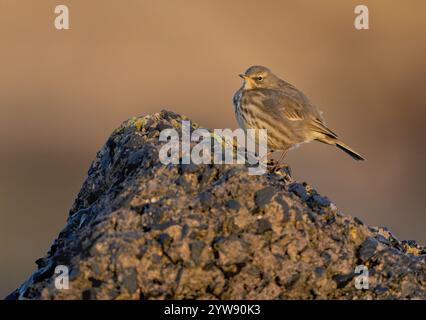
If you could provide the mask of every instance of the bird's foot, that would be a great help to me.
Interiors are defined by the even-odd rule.
[[[267,170],[267,171],[269,174],[273,174],[279,176],[280,176],[285,180],[283,181],[291,182],[292,180],[292,172],[290,166],[282,163],[280,164],[276,162],[271,165],[268,165]]]
[[[291,176],[291,169],[289,165],[284,161],[284,159],[287,153],[285,150],[281,155],[277,158],[272,157],[268,159],[267,166],[268,166],[268,170],[270,173],[274,173],[283,172],[288,175]]]

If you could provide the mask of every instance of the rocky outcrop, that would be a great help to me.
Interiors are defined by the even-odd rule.
[[[180,128],[181,116],[165,111],[154,115],[128,120],[115,130],[98,154],[89,170],[87,178],[71,210],[66,225],[52,245],[46,256],[36,261],[38,269],[22,286],[8,296],[9,299],[328,299],[426,299],[426,250],[411,241],[398,241],[386,228],[374,228],[364,225],[359,219],[341,214],[332,202],[319,194],[311,186],[292,180],[288,166],[272,165],[264,175],[249,175],[245,165],[165,165],[158,161],[159,149],[164,142],[159,142],[159,132],[166,128]],[[69,267],[69,289],[56,289],[55,284],[55,269],[59,264]],[[368,288],[356,289],[357,278],[355,270],[359,264],[368,268]]]

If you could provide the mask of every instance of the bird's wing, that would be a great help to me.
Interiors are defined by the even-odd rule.
[[[290,88],[290,90],[264,90],[263,95],[263,104],[269,109],[268,111],[280,114],[290,121],[303,121],[314,131],[325,134],[333,138],[337,138],[337,134],[330,130],[324,123],[320,112],[309,100],[305,95],[296,89]]]
[[[267,107],[270,112],[278,113],[284,116],[289,120],[296,121],[308,120],[312,118],[320,117],[319,113],[316,108],[312,106],[307,98],[302,94],[298,95],[292,92],[281,90],[262,89],[262,101],[266,108]]]
[[[326,135],[332,138],[337,138],[338,136],[336,133],[331,130],[324,124],[322,120],[316,119],[310,123],[310,126],[312,130]]]

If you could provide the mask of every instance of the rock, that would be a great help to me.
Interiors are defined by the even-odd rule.
[[[233,210],[239,210],[241,206],[239,202],[236,200],[231,199],[226,202],[226,207]]]
[[[296,182],[294,182],[289,185],[289,191],[293,192],[295,194],[299,197],[304,201],[306,202],[308,200],[309,196],[307,191],[304,185],[300,183]]]
[[[66,225],[43,258],[37,260],[37,270],[17,289],[9,295],[8,299],[313,299],[426,299],[426,249],[411,241],[399,241],[385,228],[368,227],[357,219],[342,214],[331,201],[321,195],[308,184],[294,181],[287,166],[272,165],[264,175],[249,175],[247,166],[234,164],[219,165],[201,164],[164,165],[158,160],[159,149],[165,142],[159,142],[160,129],[175,128],[179,133],[182,117],[171,112],[163,111],[157,114],[128,120],[115,130],[97,155],[90,168],[86,179],[70,211]],[[370,289],[355,289],[355,267],[363,263],[369,270]],[[61,264],[69,268],[69,290],[55,288],[55,267]],[[200,126],[193,124],[192,130]]]
[[[202,206],[207,208],[212,206],[214,204],[215,200],[215,199],[211,193],[207,192],[201,192],[199,196],[199,200]]]
[[[360,247],[358,256],[361,260],[361,261],[365,262],[368,260],[375,254],[377,246],[378,246],[378,242],[375,238],[369,237],[364,242]]]
[[[269,186],[255,192],[255,201],[257,206],[261,209],[263,209],[271,200],[274,195],[275,190],[274,189],[273,187]]]
[[[205,243],[201,241],[195,241],[191,243],[190,242],[190,246],[191,256],[192,260],[198,264],[200,262],[200,258],[203,248],[204,250],[205,244]]]
[[[272,230],[272,226],[269,220],[267,219],[259,219],[257,222],[257,234],[261,234],[267,231],[268,231]]]
[[[349,282],[354,278],[355,274],[353,273],[348,273],[350,274],[345,274],[337,275],[333,276],[333,280],[337,283],[337,288],[341,289],[348,285]]]

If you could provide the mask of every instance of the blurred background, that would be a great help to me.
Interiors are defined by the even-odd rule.
[[[369,225],[388,226],[399,239],[413,239],[426,244],[426,219],[423,195],[426,184],[426,156],[424,139],[426,134],[426,40],[426,1],[376,1],[324,0],[320,1],[186,0],[128,0],[124,1],[96,0],[87,1],[67,0],[56,1],[0,0],[0,297],[4,296],[23,282],[35,269],[34,261],[46,253],[51,243],[65,224],[69,209],[81,186],[91,162],[112,131],[127,118],[156,112],[164,108],[183,114],[210,128],[237,128],[232,106],[232,96],[242,83],[237,75],[253,64],[263,64],[305,92],[324,113],[327,123],[347,143],[366,157],[369,161],[358,163],[337,149],[318,143],[308,144],[290,153],[287,159],[297,180],[306,181],[332,200],[344,214],[356,216]],[[59,4],[69,5],[71,30],[58,31],[54,27],[54,7]],[[370,12],[370,31],[357,31],[354,27],[354,7],[359,4],[367,5]]]

